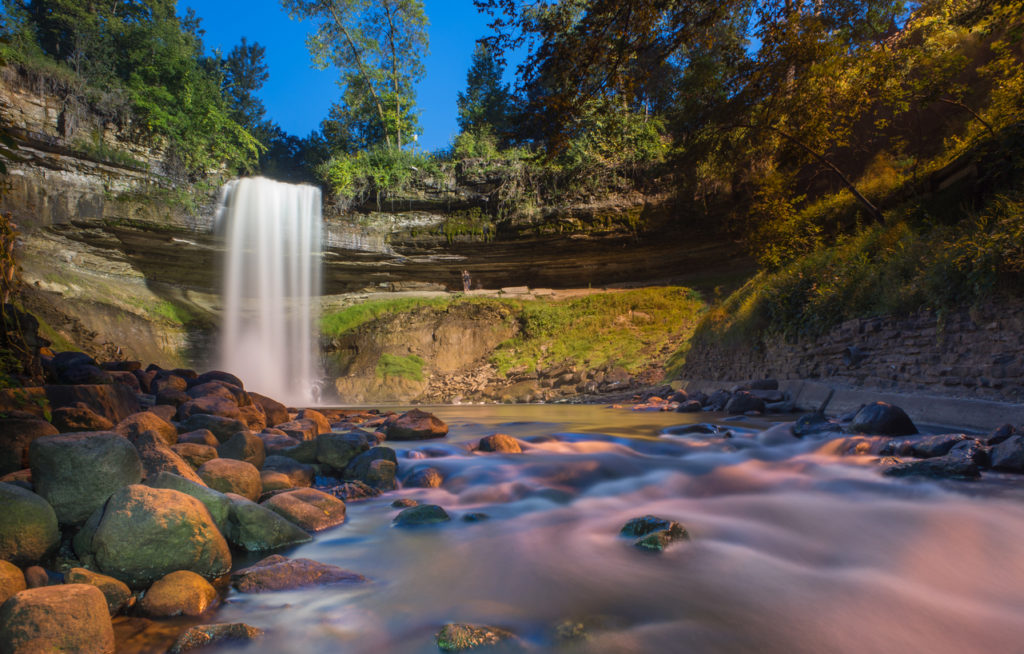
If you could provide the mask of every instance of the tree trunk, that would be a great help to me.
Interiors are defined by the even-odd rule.
[[[332,3],[331,11],[336,23],[346,39],[351,49],[361,76],[365,81],[375,103],[382,126],[385,124],[385,116],[383,107],[372,81],[365,69],[360,52],[353,40],[347,28],[346,28]],[[384,132],[387,146],[391,148],[391,140],[385,128]]]

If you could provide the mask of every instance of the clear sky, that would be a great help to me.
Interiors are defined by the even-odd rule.
[[[187,7],[192,7],[201,19],[207,51],[219,47],[226,53],[245,36],[249,42],[258,42],[265,47],[270,77],[259,94],[267,109],[267,115],[291,134],[305,136],[318,127],[331,105],[340,95],[335,70],[319,71],[312,69],[304,40],[311,26],[307,23],[290,20],[277,0],[178,0],[179,15],[183,15]],[[487,34],[487,17],[478,13],[470,0],[424,0],[429,21],[430,52],[425,62],[426,75],[416,90],[423,132],[419,146],[428,151],[446,146],[457,132],[456,115],[456,99],[458,91],[463,90],[475,40]]]

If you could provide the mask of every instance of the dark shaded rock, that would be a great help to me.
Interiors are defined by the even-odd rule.
[[[52,585],[54,585],[48,572],[43,567],[36,565],[26,567],[25,574],[26,585],[29,589],[46,587]]]
[[[191,465],[168,446],[155,432],[147,431],[137,437],[134,444],[143,468],[142,480],[145,480],[155,476],[161,472],[168,472],[182,477],[196,483],[202,483],[201,479]]]
[[[195,573],[187,570],[180,570],[168,574],[155,582],[147,591],[138,605],[139,613],[154,618],[164,618],[182,615],[195,617],[205,613],[216,605],[218,598],[217,592],[207,580]]]
[[[867,405],[858,411],[849,428],[854,432],[872,435],[905,436],[919,433],[916,426],[901,408],[884,402],[878,402]]]
[[[107,371],[114,383],[124,385],[131,389],[133,393],[138,393],[142,392],[141,386],[137,378],[132,372],[126,371]]]
[[[879,453],[884,455],[909,456],[925,459],[946,455],[955,445],[967,439],[964,434],[944,434],[914,438],[907,438],[891,442]]]
[[[430,467],[416,469],[406,476],[403,485],[407,487],[432,488],[440,487],[443,483],[444,479],[442,473],[436,468]]]
[[[193,468],[197,468],[208,461],[218,457],[218,452],[216,448],[208,445],[193,443],[179,443],[171,446],[172,451],[176,454]]]
[[[257,500],[262,492],[262,485],[258,468],[249,463],[233,459],[218,458],[209,461],[201,466],[197,471],[198,475],[205,484],[215,490],[225,493],[235,493],[253,501]]]
[[[188,382],[184,377],[172,374],[158,375],[150,384],[150,392],[155,395],[159,395],[162,392],[166,391],[185,392],[188,387]]]
[[[190,380],[190,386],[198,385],[213,381],[218,381],[233,385],[245,389],[242,381],[236,376],[227,372],[216,370],[212,370],[196,376],[193,380]]]
[[[156,371],[147,371],[137,370],[132,372],[139,384],[141,391],[150,395],[152,384],[156,377]]]
[[[996,469],[1013,472],[1024,472],[1024,436],[1020,435],[1013,435],[1007,439],[993,446],[990,451],[991,466]]]
[[[99,571],[119,579],[134,588],[145,588],[168,573],[180,570],[190,570],[207,578],[217,577],[231,570],[231,557],[227,544],[206,507],[197,499],[177,490],[152,488],[140,485],[131,485],[115,493],[101,510],[97,511],[75,539],[75,551],[83,560],[92,559]]]
[[[166,445],[173,445],[179,442],[178,431],[172,424],[154,412],[148,411],[133,414],[120,421],[113,430],[133,443],[140,434],[147,432],[155,433]]]
[[[799,417],[792,428],[793,435],[799,437],[815,434],[840,431],[841,427],[839,423],[829,420],[824,414],[816,412]]]
[[[509,435],[501,433],[497,433],[480,439],[478,446],[478,450],[482,452],[521,453],[522,449],[518,441]]]
[[[746,384],[747,388],[753,391],[773,391],[778,390],[779,384],[776,379],[766,378],[762,379],[752,380]]]
[[[713,392],[708,398],[708,401],[704,404],[710,409],[716,411],[723,411],[731,398],[731,392],[721,389],[720,389]]]
[[[146,484],[152,488],[171,489],[184,493],[200,501],[209,512],[217,528],[223,531],[229,516],[231,504],[228,498],[224,494],[199,483],[169,472],[161,472],[147,480]]]
[[[228,623],[193,626],[180,635],[168,651],[168,654],[178,654],[199,649],[224,645],[248,643],[257,640],[263,636],[264,632],[258,628],[242,623]]]
[[[397,468],[397,457],[395,451],[390,447],[376,446],[360,454],[351,460],[345,468],[345,478],[350,479],[364,481],[372,486],[381,487],[394,479],[394,473]],[[377,461],[386,461],[392,463],[390,479],[383,479],[379,477],[379,470],[372,465]]]
[[[262,467],[266,458],[264,443],[257,435],[246,430],[235,434],[217,448],[220,457],[248,462],[258,469]]]
[[[684,389],[676,390],[667,396],[667,401],[682,404],[690,401],[689,395]]]
[[[725,407],[726,412],[734,415],[741,414],[745,414],[752,411],[755,412],[763,413],[765,409],[765,401],[747,391],[738,391],[731,396]]]
[[[419,440],[445,437],[448,433],[448,426],[436,416],[418,409],[413,409],[401,415],[387,427],[387,434],[388,440]]]
[[[1004,442],[1012,436],[1019,433],[1012,424],[1003,424],[996,428],[986,436],[978,437],[979,441],[986,445],[995,445]]]
[[[262,503],[262,504],[303,529],[316,532],[342,524],[346,516],[346,508],[343,501],[327,493],[310,488],[303,488],[276,494]]]
[[[76,407],[64,407],[53,410],[51,421],[60,433],[98,431],[109,431],[114,427],[113,423],[106,418],[97,414],[82,404]]]
[[[139,400],[131,389],[122,384],[102,384],[100,385],[52,385],[44,386],[46,397],[52,410],[57,408],[84,405],[94,412],[108,419],[115,424],[128,416],[141,410]]]
[[[702,409],[701,401],[694,399],[683,402],[676,408],[677,412],[686,413],[700,412]]]
[[[22,417],[0,418],[0,476],[29,467],[29,446],[35,439],[45,436],[53,436],[59,433],[58,429],[47,421],[39,418],[26,415]]]
[[[67,584],[20,591],[0,607],[0,652],[13,653],[74,652],[78,654],[112,654],[115,650],[115,638],[106,600],[102,592],[94,586],[85,584]]]
[[[50,364],[55,374],[60,375],[71,368],[84,365],[99,366],[95,359],[83,352],[73,351],[57,352],[52,359]]]
[[[948,454],[952,457],[963,458],[972,461],[980,467],[988,467],[990,464],[990,450],[977,441],[972,439],[968,439],[955,444]]]
[[[155,397],[155,403],[158,405],[165,405],[175,407],[174,415],[177,415],[177,408],[184,404],[192,399],[186,392],[172,388],[168,388],[160,391]]]
[[[620,536],[637,539],[633,543],[636,548],[652,551],[662,551],[669,545],[675,542],[689,539],[689,535],[686,529],[678,522],[651,515],[631,519],[620,531]]]
[[[436,634],[435,638],[438,648],[444,652],[461,652],[491,646],[515,637],[512,633],[496,627],[456,623],[450,623],[443,626],[441,630]]]
[[[394,508],[405,508],[414,507],[420,505],[420,501],[409,498],[401,498],[393,501],[390,505]]]
[[[944,456],[890,466],[882,470],[883,475],[894,477],[923,477],[941,479],[948,479],[971,480],[979,478],[981,475],[977,464],[967,457],[946,455]]]
[[[77,566],[68,571],[65,576],[65,582],[71,584],[86,584],[97,587],[105,597],[110,615],[114,615],[120,612],[128,603],[132,596],[131,591],[126,584],[110,576],[97,573]]]
[[[240,407],[239,412],[239,419],[247,424],[250,431],[259,432],[267,427],[265,415],[260,407],[251,404],[247,406]]]
[[[308,533],[277,513],[246,498],[229,492],[226,496],[231,503],[228,522],[224,533],[228,540],[235,546],[250,552],[257,552],[278,549],[308,542],[312,539]]]
[[[381,490],[374,488],[363,482],[354,480],[322,487],[320,489],[346,502],[368,499],[381,495]]]
[[[27,586],[24,574],[19,567],[8,561],[0,559],[0,606],[9,598],[18,592],[25,590]]]
[[[372,443],[370,435],[358,430],[346,433],[336,433],[332,432],[316,436],[316,460],[338,470],[344,470],[351,460],[360,454],[370,449]]]
[[[200,429],[178,435],[178,443],[184,443],[199,444],[213,447],[214,449],[221,443],[212,432],[206,429]]]
[[[56,380],[61,384],[78,385],[90,385],[113,384],[113,378],[109,373],[94,365],[78,365],[69,368],[59,373]]]
[[[242,420],[207,414],[196,414],[189,417],[178,424],[178,433],[185,433],[197,430],[208,430],[213,433],[219,442],[225,442],[238,431],[247,431],[248,427]]]
[[[202,397],[211,396],[220,397],[232,401],[240,408],[245,406],[249,406],[253,403],[250,395],[239,386],[221,381],[210,381],[201,384],[197,384],[188,388],[187,393],[191,398],[198,399]]]
[[[290,482],[293,487],[308,487],[312,485],[316,473],[315,469],[312,465],[301,463],[288,457],[272,455],[267,457],[263,466],[263,471],[271,471],[283,473],[289,478]]]
[[[57,516],[50,504],[40,496],[19,486],[0,482],[0,559],[24,566],[38,561],[56,548],[60,540]]]
[[[265,451],[268,456],[282,454],[285,450],[290,450],[300,445],[301,442],[289,436],[282,434],[268,433],[264,431],[256,435],[263,441]],[[315,462],[315,445],[312,451]]]
[[[472,523],[487,521],[491,518],[488,514],[481,512],[469,512],[462,515],[462,521]]]
[[[113,432],[87,432],[38,438],[30,445],[30,462],[34,487],[37,493],[53,506],[59,522],[70,525],[80,525],[116,491],[130,484],[136,484],[141,480],[142,466],[138,451],[127,439]]]
[[[141,361],[106,361],[99,364],[101,368],[107,371],[131,372],[137,370],[141,370]]]
[[[341,584],[364,583],[368,580],[363,576],[339,567],[307,559],[289,559],[280,555],[272,555],[251,566],[232,573],[231,578],[232,586],[240,592],[249,593],[270,592]]]
[[[240,413],[239,408],[233,399],[216,395],[205,395],[186,402],[178,407],[176,416],[179,421],[183,421],[194,415],[211,415],[240,421]]]
[[[262,408],[266,417],[267,425],[272,426],[287,422],[290,418],[287,409],[284,404],[258,393],[250,392],[249,395],[254,404]]]
[[[451,521],[449,514],[442,507],[430,504],[426,504],[408,508],[400,512],[393,520],[394,525],[398,527],[415,527],[436,524]]]

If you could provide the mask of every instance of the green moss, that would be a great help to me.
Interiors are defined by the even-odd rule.
[[[414,355],[400,356],[384,353],[378,361],[375,371],[378,378],[399,377],[416,381],[424,381],[423,369],[425,362],[421,357]]]
[[[400,313],[423,307],[434,307],[440,309],[447,307],[451,303],[452,299],[447,297],[437,298],[419,298],[413,297],[373,301],[356,304],[322,317],[320,323],[321,333],[326,336],[338,336],[350,332],[367,323],[390,314]]]
[[[40,317],[36,315],[39,325],[39,333],[46,339],[51,342],[51,346],[53,350],[58,352],[65,351],[73,351],[79,349],[73,343]]]

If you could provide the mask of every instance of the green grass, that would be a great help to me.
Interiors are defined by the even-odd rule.
[[[375,371],[378,378],[399,377],[416,381],[424,381],[423,369],[425,362],[421,357],[414,355],[400,356],[384,353],[378,361]]]
[[[152,307],[152,312],[155,314],[174,324],[184,325],[195,320],[197,318],[190,310],[183,306],[167,300],[162,300]]]
[[[409,297],[386,300],[376,300],[353,305],[331,314],[322,317],[320,322],[321,334],[332,338],[352,331],[365,324],[391,314],[401,313],[424,307],[431,307],[442,310],[448,307],[455,299],[450,297],[428,298]]]

